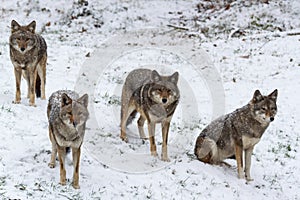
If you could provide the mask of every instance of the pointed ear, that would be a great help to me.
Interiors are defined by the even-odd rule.
[[[61,107],[68,106],[66,105],[72,104],[72,100],[67,94],[63,93],[61,96]]]
[[[276,88],[272,93],[267,96],[275,101],[277,100],[278,92],[278,91]]]
[[[176,72],[169,77],[169,81],[170,81],[175,84],[177,84],[179,76],[179,74],[180,73]]]
[[[159,74],[156,70],[153,70],[151,75],[151,79],[153,82],[157,82],[161,80],[161,76]]]
[[[254,93],[252,101],[254,103],[258,102],[264,99],[263,98],[263,97],[259,90],[256,90]]]
[[[11,23],[11,32],[13,33],[17,31],[18,30],[20,29],[18,28],[22,27],[14,20],[12,20]]]
[[[28,30],[33,33],[35,33],[36,23],[36,21],[32,21],[29,25],[27,25]]]
[[[85,94],[77,100],[79,102],[85,106],[86,108],[88,105],[88,94]]]

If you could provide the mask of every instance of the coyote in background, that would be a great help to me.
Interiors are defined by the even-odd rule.
[[[122,90],[121,105],[121,139],[127,141],[126,131],[126,127],[133,119],[138,111],[141,117],[137,121],[140,138],[146,138],[143,127],[146,119],[148,123],[148,129],[150,144],[151,155],[157,156],[155,140],[155,127],[156,123],[162,123],[162,136],[163,140],[162,147],[162,153],[161,157],[163,161],[170,161],[167,152],[167,144],[170,122],[177,106],[179,102],[180,94],[177,84],[179,74],[176,72],[170,76],[160,76],[157,71],[146,69],[136,69],[129,73],[126,79]]]
[[[223,160],[231,157],[235,157],[237,162],[238,178],[244,178],[243,169],[243,149],[245,153],[245,167],[244,171],[246,180],[249,181],[253,180],[250,175],[251,156],[255,145],[259,142],[263,134],[271,122],[273,121],[277,111],[277,107],[276,102],[278,93],[277,89],[267,96],[261,95],[260,91],[256,90],[252,99],[247,105],[217,119],[210,123],[200,134],[197,139],[194,151],[195,154],[200,161],[211,164],[219,164],[224,163]]]
[[[14,20],[12,20],[11,25],[11,35],[9,40],[10,50],[10,57],[12,62],[14,66],[14,71],[16,83],[16,91],[15,100],[13,103],[19,104],[21,100],[20,83],[21,85],[21,74],[25,78],[27,82],[28,88],[27,98],[29,98],[29,102],[30,106],[35,106],[35,92],[37,97],[41,97],[41,99],[46,99],[45,94],[46,69],[47,55],[47,46],[45,40],[39,35],[35,33],[36,23],[34,20],[29,25],[25,26],[21,26]]]
[[[73,186],[75,189],[79,189],[79,167],[81,148],[85,132],[86,121],[87,121],[89,115],[87,107],[88,105],[88,95],[86,94],[79,98],[79,96],[76,92],[68,90],[62,90],[55,92],[50,96],[48,104],[47,113],[49,124],[49,136],[52,143],[52,148],[51,159],[49,165],[50,168],[54,168],[56,155],[58,152],[58,157],[60,164],[60,184],[65,186],[66,182],[65,157],[67,149],[65,148],[71,147],[72,151],[74,171],[73,174]]]

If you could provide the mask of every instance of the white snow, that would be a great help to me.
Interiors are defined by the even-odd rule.
[[[285,1],[269,0],[269,4],[265,4],[260,1],[236,1],[227,9],[213,1],[192,1],[188,0],[168,1],[136,1],[126,0],[102,1],[90,0],[87,5],[80,5],[79,1],[7,1],[1,0],[0,19],[0,58],[0,199],[161,199],[300,199],[300,158],[299,108],[300,96],[297,92],[300,87],[300,2],[296,0]],[[18,105],[12,104],[15,94],[15,79],[13,73],[13,66],[10,60],[8,40],[10,33],[10,23],[13,18],[21,24],[28,24],[33,20],[37,20],[37,32],[41,32],[48,45],[46,94],[48,98],[54,91],[62,89],[78,89],[79,94],[90,92],[90,117],[83,146],[80,167],[80,190],[74,190],[71,185],[73,169],[70,154],[67,160],[67,186],[59,185],[59,167],[51,169],[47,166],[50,159],[51,144],[48,137],[48,126],[46,113],[47,101],[37,99],[37,107],[30,107],[26,96],[27,86],[26,81],[22,80],[22,102]],[[137,67],[153,67],[163,74],[170,74],[174,71],[180,71],[179,84],[182,94],[181,101],[171,123],[168,153],[172,161],[168,164],[150,156],[149,142],[138,139],[136,121],[128,127],[129,143],[124,143],[119,137],[119,120],[121,87],[128,72]],[[259,88],[263,95],[271,92],[278,88],[278,112],[275,118],[255,148],[252,158],[251,174],[255,181],[248,183],[237,178],[236,161],[228,160],[232,167],[211,166],[198,161],[193,154],[195,141],[201,130],[215,117],[216,112],[230,112],[246,104],[251,98],[255,90]],[[222,80],[223,91],[211,90],[210,74],[215,75],[217,85],[219,76]],[[149,36],[149,28],[155,28],[165,41],[160,40],[165,46],[155,40],[155,36]],[[156,139],[159,157],[161,150],[161,133],[160,126],[156,127]],[[211,74],[207,73],[205,66],[216,70]],[[205,10],[209,4],[213,5],[212,9]],[[108,56],[100,57],[99,51]],[[195,57],[202,58],[196,64]],[[213,109],[223,104],[224,108]],[[87,68],[92,71],[84,73]],[[221,101],[224,94],[225,102]]]

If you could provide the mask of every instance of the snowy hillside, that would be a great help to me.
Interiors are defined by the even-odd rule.
[[[252,0],[248,1],[190,1],[186,0],[137,1],[133,0],[105,1],[92,0],[88,1],[6,1],[1,0],[0,20],[0,61],[0,199],[177,199],[300,199],[300,143],[299,108],[300,96],[297,92],[300,87],[300,2],[296,0],[284,1],[271,0],[267,1]],[[46,96],[59,89],[76,89],[80,94],[89,93],[90,99],[90,117],[83,146],[80,167],[80,189],[76,190],[71,186],[73,169],[71,155],[67,158],[67,186],[59,185],[59,166],[51,170],[48,166],[51,150],[46,112],[47,101],[37,99],[37,107],[30,107],[26,95],[27,88],[26,81],[22,79],[22,104],[12,104],[15,94],[15,77],[9,55],[8,39],[10,35],[10,25],[12,18],[21,24],[28,24],[35,19],[37,23],[37,30],[45,39],[48,45]],[[252,159],[251,175],[255,180],[249,183],[237,178],[236,161],[228,160],[232,167],[211,166],[198,161],[193,154],[195,140],[203,128],[214,118],[244,105],[250,101],[255,90],[259,89],[265,95],[278,88],[278,113],[260,141],[255,147]],[[135,122],[128,127],[129,143],[124,143],[119,137],[120,98],[122,85],[128,72],[139,67],[156,68],[161,74],[170,74],[175,71],[179,72],[179,87],[181,91],[181,100],[171,123],[169,142],[170,163],[150,156],[149,142],[139,139]],[[161,135],[160,126],[156,126],[156,139],[159,156],[161,149]]]

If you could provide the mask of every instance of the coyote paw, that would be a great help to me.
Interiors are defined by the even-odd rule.
[[[29,106],[36,107],[36,104],[34,103],[29,103]]]
[[[55,168],[55,163],[48,163],[48,166],[51,168]]]
[[[156,151],[151,151],[151,156],[157,157],[158,155]]]
[[[16,100],[11,102],[14,104],[20,104],[21,102],[21,100]]]
[[[238,174],[238,178],[241,179],[245,179],[245,176],[242,174]]]
[[[231,168],[232,166],[226,162],[224,161],[222,161],[218,164],[222,166],[225,165],[227,167]]]
[[[166,162],[170,162],[170,159],[166,156],[162,156],[161,160]]]
[[[128,138],[125,136],[120,136],[120,137],[122,140],[123,141],[127,143],[128,142]]]
[[[249,176],[245,176],[246,181],[249,182],[253,181],[254,179]]]
[[[66,184],[66,180],[62,181],[60,181],[60,184],[63,186],[67,185]]]
[[[77,184],[73,184],[73,188],[76,189],[80,189],[80,186]]]

